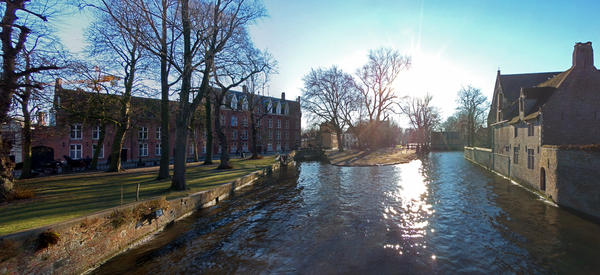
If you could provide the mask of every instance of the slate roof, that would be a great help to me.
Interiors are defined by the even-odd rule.
[[[537,73],[521,74],[499,75],[501,84],[502,90],[504,94],[504,98],[509,101],[513,101],[519,98],[521,88],[529,88],[537,86],[543,83],[548,81],[561,73],[562,72],[549,72],[545,73]]]

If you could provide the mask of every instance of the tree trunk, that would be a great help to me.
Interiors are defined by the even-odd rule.
[[[197,132],[197,128],[196,130],[194,126],[193,135],[193,143],[194,141],[193,150],[193,156],[194,162],[199,162],[198,155],[198,151]]]
[[[210,95],[207,95],[206,98],[205,106],[206,112],[206,134],[207,138],[206,143],[206,156],[203,165],[208,165],[213,164],[212,157],[213,159],[213,142],[212,119],[212,106],[210,98]]]
[[[106,134],[106,122],[102,121],[100,128],[100,135],[93,154],[92,161],[90,166],[90,170],[97,170],[98,159],[100,155],[101,149],[102,149]]]
[[[189,17],[189,0],[183,0],[181,3],[181,16],[183,31],[183,40],[184,44],[182,82],[180,97],[180,108],[179,115],[176,120],[176,143],[174,157],[174,168],[173,177],[170,189],[178,191],[186,190],[186,152],[189,139],[189,132],[188,128],[192,111],[189,101],[189,96],[191,89],[192,67],[191,38],[191,25]]]
[[[28,108],[31,93],[31,89],[32,88],[28,87],[21,98],[21,104],[23,115],[24,120],[23,135],[23,144],[22,148],[23,154],[23,165],[20,178],[22,179],[31,178],[32,176],[32,165],[31,161],[32,153],[31,149],[32,145],[31,117],[31,114]],[[26,77],[26,82],[29,82],[28,77]]]
[[[339,152],[343,152],[344,151],[344,147],[342,141],[342,131],[341,129],[337,129],[336,131],[338,144],[338,150]]]
[[[221,108],[220,104],[216,104],[215,107],[215,119],[214,117],[215,128],[218,137],[221,143],[221,153],[220,160],[221,162],[218,168],[219,169],[227,169],[232,168],[229,163],[228,144],[226,135],[222,130],[222,128],[220,120],[220,112]]]
[[[120,172],[124,170],[121,166],[121,155],[122,145],[124,141],[125,134],[127,130],[127,126],[128,122],[124,123],[122,122],[117,126],[117,130],[114,137],[112,146],[111,150],[110,159],[111,159],[110,166],[107,172]]]
[[[169,124],[170,120],[169,105],[169,93],[168,72],[167,53],[168,49],[167,42],[167,23],[166,14],[167,8],[166,1],[162,1],[163,6],[162,23],[161,51],[160,62],[161,67],[160,71],[161,83],[161,154],[159,172],[157,178],[158,180],[170,178],[169,170],[170,160],[170,133]]]
[[[251,126],[252,146],[252,154],[251,159],[258,159],[260,154],[259,150],[258,152],[257,137],[257,133],[256,124],[254,116],[254,112],[252,111],[250,114]]]

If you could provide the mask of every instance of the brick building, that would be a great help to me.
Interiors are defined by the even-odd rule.
[[[34,132],[34,142],[33,146],[44,147],[54,155],[54,159],[62,159],[64,155],[76,158],[92,157],[99,140],[100,129],[98,120],[78,118],[63,109],[57,107],[50,111],[50,117],[48,125],[38,127]],[[160,117],[160,99],[133,97],[131,102],[132,110],[131,125],[125,136],[121,154],[124,162],[136,162],[140,160],[144,162],[158,164],[161,155],[167,148],[162,148]],[[258,145],[261,150],[276,151],[297,149],[300,145],[301,117],[299,98],[295,101],[285,100],[285,92],[280,99],[269,97],[262,97],[257,111],[264,115],[258,123],[259,128]],[[231,91],[226,98],[227,102],[221,111],[221,121],[223,128],[226,132],[231,153],[241,150],[248,152],[252,149],[252,142],[247,100],[243,92]],[[54,101],[56,106],[64,105],[67,100],[75,102],[90,96],[86,92],[63,89],[57,80]],[[190,141],[188,145],[188,158],[193,157],[196,148],[200,156],[206,154],[206,136],[205,129],[198,129],[190,133]],[[106,130],[106,135],[98,163],[107,163],[116,129],[111,123]],[[170,145],[175,146],[175,118],[173,114],[170,126]],[[219,154],[221,149],[217,135],[214,133],[213,150],[214,155]],[[95,108],[82,101],[78,108]],[[172,101],[171,113],[176,114],[177,103]],[[118,112],[118,106],[108,106],[114,112]],[[174,148],[168,148],[173,152]]]
[[[562,145],[587,145],[600,143],[600,73],[595,67],[593,61],[593,52],[591,42],[575,44],[571,69],[563,72],[503,75],[498,71],[491,108],[488,117],[488,124],[490,132],[492,154],[490,155],[492,167],[500,167],[503,173],[520,182],[526,183],[558,202],[560,194],[558,184],[566,184],[566,182],[556,183],[556,169],[562,160],[548,156],[557,154],[549,152]]]

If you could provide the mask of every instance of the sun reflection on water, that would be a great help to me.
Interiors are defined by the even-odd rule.
[[[385,244],[383,249],[390,249],[398,251],[399,256],[414,250],[417,254],[427,248],[426,242],[422,239],[427,234],[429,223],[428,219],[433,213],[432,205],[427,204],[428,190],[428,183],[422,173],[422,165],[421,161],[417,160],[407,164],[398,166],[400,176],[397,185],[397,190],[387,192],[390,200],[385,203],[382,215],[387,222],[389,228],[399,234],[399,238],[404,242],[399,244]]]

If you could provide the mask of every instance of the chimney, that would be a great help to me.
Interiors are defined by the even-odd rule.
[[[573,58],[573,67],[581,69],[591,68],[595,69],[594,65],[592,43],[588,42],[586,43],[576,43],[574,47]]]
[[[281,100],[284,101],[285,99],[285,92],[282,92],[281,96]]]
[[[38,125],[41,126],[46,126],[46,116],[45,112],[40,111],[40,112],[37,113],[38,117]]]
[[[297,102],[300,102],[300,96],[297,97]]]
[[[55,83],[55,91],[59,91],[63,88],[61,86],[62,84],[62,80],[60,78],[56,78]]]
[[[245,85],[242,86],[243,92],[243,93],[247,93],[247,86]]]

